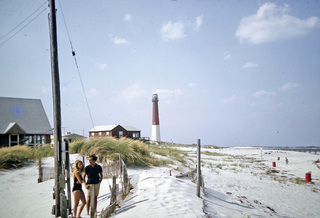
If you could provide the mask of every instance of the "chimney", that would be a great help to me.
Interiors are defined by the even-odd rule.
[[[158,101],[159,101],[158,96],[157,94],[153,94],[152,99],[153,104],[152,119],[152,132],[151,141],[160,141],[160,133],[159,122],[159,118]]]

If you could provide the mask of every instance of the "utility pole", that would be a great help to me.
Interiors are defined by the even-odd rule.
[[[50,39],[51,61],[52,84],[53,94],[53,100],[54,122],[54,135],[55,157],[55,217],[59,217],[61,215],[60,206],[60,194],[64,192],[64,177],[62,173],[62,153],[61,149],[62,147],[61,124],[61,117],[60,94],[60,84],[59,80],[58,57],[57,38],[56,17],[55,0],[49,0],[50,12]]]

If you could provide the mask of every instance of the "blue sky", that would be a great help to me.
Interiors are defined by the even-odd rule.
[[[198,0],[183,1],[155,0],[130,0],[112,1],[102,0],[88,1],[71,0],[67,1],[56,1],[57,13],[59,61],[62,119],[62,133],[73,132],[86,135],[93,126],[117,124],[134,126],[141,129],[143,137],[151,137],[152,94],[157,93],[159,97],[160,128],[161,140],[171,142],[191,144],[201,138],[201,143],[220,146],[303,146],[320,144],[320,42],[320,1],[220,1]],[[39,0],[21,1],[0,0],[0,96],[41,99],[53,127],[51,73],[48,15],[49,11],[46,1]],[[68,31],[70,36],[93,120],[92,124],[78,73],[70,46]],[[65,18],[67,28],[64,23],[62,12]]]

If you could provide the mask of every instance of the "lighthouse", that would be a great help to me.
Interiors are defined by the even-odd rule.
[[[152,132],[151,141],[160,141],[160,135],[159,118],[158,101],[159,101],[158,96],[157,94],[153,94],[152,99],[153,108],[152,113]]]

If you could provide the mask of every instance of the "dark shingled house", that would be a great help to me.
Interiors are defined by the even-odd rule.
[[[50,143],[50,136],[52,133],[52,128],[50,124],[40,99],[32,99],[16,98],[0,97],[0,147],[19,145],[30,145],[45,144]]]

